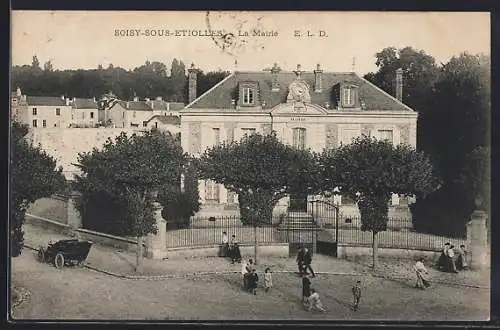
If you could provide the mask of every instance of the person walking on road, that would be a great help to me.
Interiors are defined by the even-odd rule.
[[[304,263],[303,270],[307,275],[307,270],[309,270],[310,271],[313,278],[315,277],[315,274],[311,266],[312,261],[312,257],[311,253],[309,249],[305,248],[304,253]]]
[[[354,286],[352,288],[352,292],[354,300],[353,306],[353,310],[356,311],[358,310],[361,296],[361,281],[358,280]]]
[[[298,268],[299,274],[303,274],[304,272],[304,256],[305,252],[303,247],[301,246],[298,251],[296,259],[297,266]]]

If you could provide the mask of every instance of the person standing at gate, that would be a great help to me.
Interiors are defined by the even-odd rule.
[[[307,269],[308,270],[310,271],[313,278],[315,277],[315,274],[311,266],[312,261],[312,257],[311,253],[309,249],[305,248],[304,251],[304,256],[303,265],[304,263],[303,269],[304,273],[308,274],[307,273]]]
[[[222,233],[222,244],[220,245],[219,254],[220,257],[228,257],[229,255],[229,241],[227,233],[224,230]]]
[[[304,248],[301,246],[300,245],[297,255],[296,260],[299,272],[299,274],[303,274],[304,272],[304,253],[305,255]]]
[[[233,264],[236,262],[241,262],[241,255],[239,247],[238,242],[235,235],[232,235],[230,243],[230,255],[232,263]]]

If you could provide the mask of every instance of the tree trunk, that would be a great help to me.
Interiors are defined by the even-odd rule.
[[[377,234],[376,232],[372,232],[372,266],[373,270],[375,270],[377,265],[378,255],[378,247]]]
[[[254,262],[256,266],[257,264],[257,251],[258,247],[257,236],[257,226],[255,223],[254,228]]]
[[[143,254],[143,238],[142,236],[138,236],[137,239],[137,244],[136,262],[136,266],[135,271],[139,273],[142,272]]]

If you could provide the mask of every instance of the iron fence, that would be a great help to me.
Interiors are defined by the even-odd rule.
[[[225,216],[223,217],[192,217],[187,228],[179,229],[169,229],[167,223],[167,248],[182,247],[192,246],[196,247],[217,245],[222,243],[222,233],[226,232],[230,240],[233,234],[240,244],[254,244],[254,234],[257,233],[257,242],[260,244],[282,243],[283,241],[279,228],[281,218],[277,217],[273,217],[272,222],[268,224],[259,224],[255,231],[253,225],[244,225],[239,216]]]
[[[427,250],[439,250],[448,242],[458,247],[462,244],[467,245],[467,240],[465,231],[456,232],[445,235],[440,235],[428,233],[418,232],[414,230],[410,219],[406,218],[389,218],[387,230],[379,232],[377,235],[378,246],[384,248],[418,249]],[[338,236],[338,243],[357,246],[371,246],[373,241],[373,234],[369,231],[361,231],[361,221],[360,217],[340,217],[339,221]],[[335,235],[335,226],[330,223],[322,223],[321,227],[323,231],[330,234],[322,237],[330,237],[331,242],[336,240],[332,237]]]
[[[255,231],[253,225],[244,225],[239,216],[209,217],[192,217],[187,228],[177,229],[167,228],[167,248],[215,246],[222,242],[222,233],[226,231],[229,240],[233,234],[241,245],[253,245],[256,232],[258,245],[268,245],[278,243],[295,243],[303,245],[312,241],[323,242],[336,242],[336,223],[334,218],[328,217],[320,219],[315,215],[309,226],[303,215],[295,215],[289,212],[288,216],[273,216],[271,223],[259,224]],[[464,232],[447,235],[439,235],[418,232],[412,229],[411,221],[406,218],[389,218],[388,229],[377,234],[378,246],[384,248],[418,249],[427,250],[440,250],[447,241],[457,247],[462,244],[467,245],[467,240]],[[373,237],[371,232],[361,230],[361,222],[359,217],[350,217],[340,216],[338,223],[338,244],[342,244],[358,246],[371,246]],[[308,236],[315,236],[314,240]]]

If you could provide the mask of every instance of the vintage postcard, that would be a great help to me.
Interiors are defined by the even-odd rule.
[[[384,320],[389,321],[486,321],[490,319],[490,119],[491,104],[490,14],[486,12],[390,12],[68,11],[12,11],[11,60],[10,264],[11,320],[135,321],[139,320],[248,321]]]

